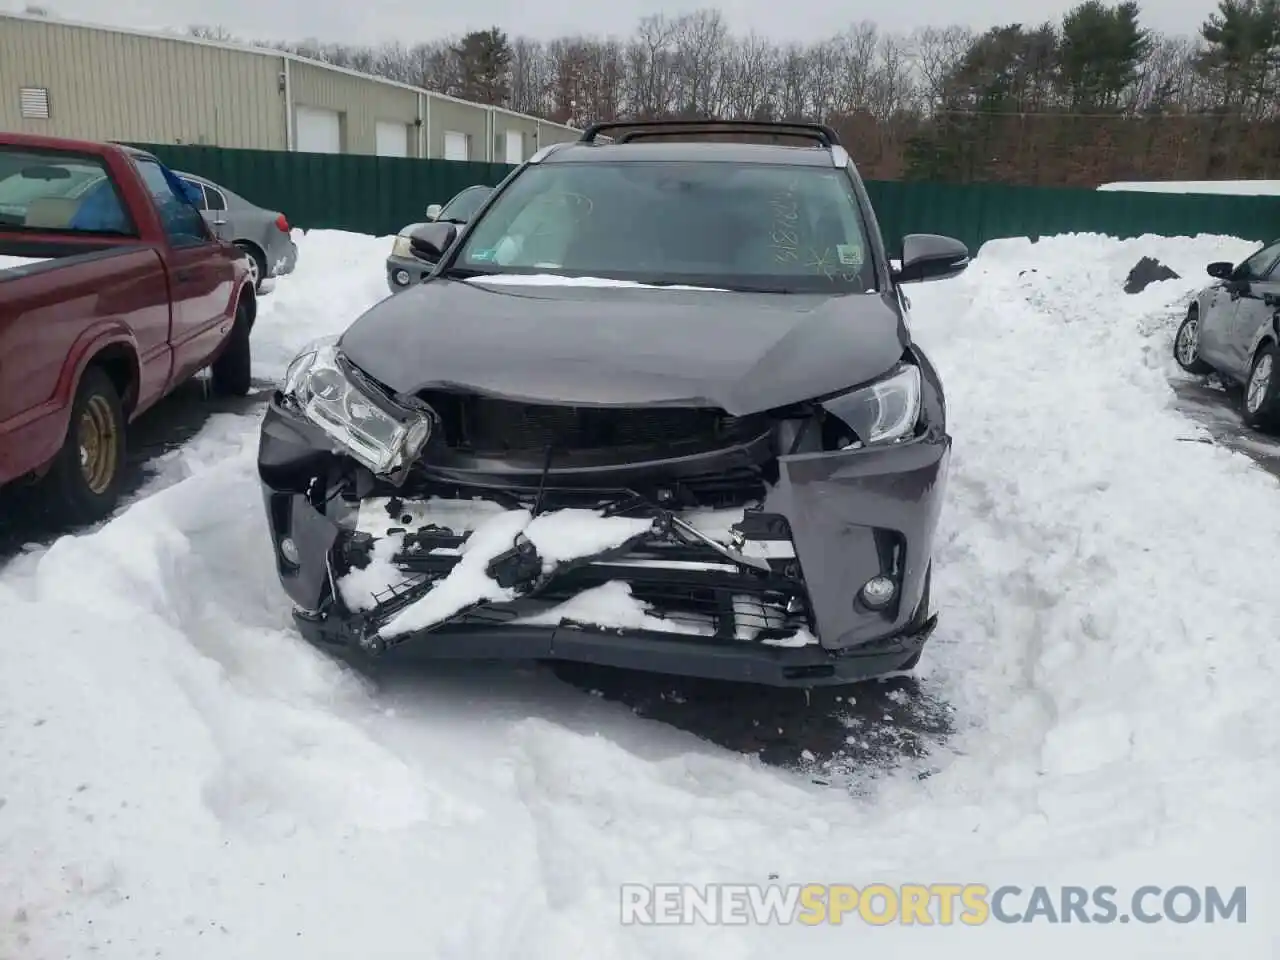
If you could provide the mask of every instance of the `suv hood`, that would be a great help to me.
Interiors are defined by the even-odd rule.
[[[413,394],[428,388],[466,390],[524,402],[587,405],[711,405],[741,416],[845,390],[885,373],[901,358],[910,338],[889,294],[871,293],[841,295],[763,294],[566,280],[550,283],[503,277],[430,281],[380,302],[358,319],[341,338],[340,348],[351,362],[396,394]]]

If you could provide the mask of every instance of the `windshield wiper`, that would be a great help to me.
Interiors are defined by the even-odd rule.
[[[472,268],[466,268],[455,266],[451,266],[441,274],[446,277],[461,279],[469,279],[474,277],[489,276],[495,275],[495,271],[490,271]]]

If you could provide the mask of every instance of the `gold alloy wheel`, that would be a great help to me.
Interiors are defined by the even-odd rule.
[[[108,400],[96,394],[90,398],[78,424],[78,436],[81,473],[87,485],[94,494],[100,495],[108,488],[116,473],[118,461],[117,429]]]

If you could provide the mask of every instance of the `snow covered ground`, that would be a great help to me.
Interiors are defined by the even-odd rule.
[[[716,748],[533,673],[452,665],[369,689],[295,638],[269,557],[254,469],[257,417],[215,417],[196,440],[165,460],[147,495],[100,528],[12,560],[0,579],[0,958],[22,960],[59,957],[312,960],[332,958],[609,958],[922,957],[928,949],[959,957],[1273,957],[1278,940],[1265,904],[1276,894],[1278,767],[1276,552],[1280,529],[1276,482],[1239,453],[1182,440],[1198,429],[1172,407],[1170,329],[1210,260],[1237,259],[1256,245],[1222,238],[1113,240],[1085,236],[989,243],[962,278],[912,289],[915,331],[945,377],[955,451],[934,587],[943,622],[920,667],[927,690],[955,706],[957,731],[923,761],[834,789]],[[620,883],[770,881],[1112,885],[1125,897],[1141,884],[1249,887],[1248,924],[889,926],[635,928],[618,925]],[[299,269],[262,302],[255,373],[278,376],[297,345],[344,325],[385,293],[381,265],[391,240],[319,231],[300,238]],[[1183,274],[1132,297],[1119,293],[1127,270],[1145,253]]]

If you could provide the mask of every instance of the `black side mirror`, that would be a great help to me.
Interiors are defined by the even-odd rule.
[[[1235,265],[1229,262],[1213,262],[1208,265],[1207,272],[1209,276],[1219,279],[1227,280],[1231,279],[1235,271]]]
[[[437,263],[456,238],[458,233],[457,226],[451,223],[442,223],[434,222],[421,225],[410,234],[410,248],[415,257],[429,263]]]
[[[910,234],[903,237],[901,265],[895,274],[895,280],[900,283],[931,281],[951,278],[963,272],[969,266],[970,258],[967,246],[954,238],[930,234]]]

